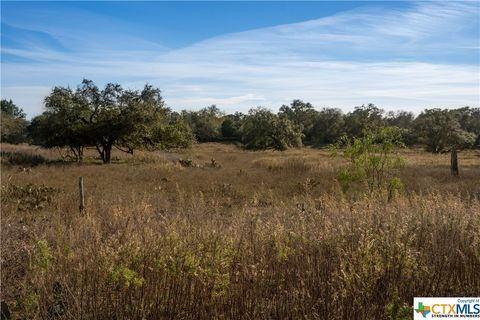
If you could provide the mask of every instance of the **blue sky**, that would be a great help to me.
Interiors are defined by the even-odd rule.
[[[374,103],[387,110],[400,109],[417,112],[428,107],[480,106],[480,1],[432,1],[316,2],[1,2],[1,98],[13,99],[31,117],[42,112],[42,101],[54,85],[76,87],[85,76],[101,86],[108,82],[118,82],[128,88],[140,88],[147,82],[160,88],[167,103],[173,110],[196,109],[215,103],[227,112],[242,111],[261,105],[275,110],[281,105],[297,98],[312,102],[317,107],[340,107],[347,112],[357,105]]]

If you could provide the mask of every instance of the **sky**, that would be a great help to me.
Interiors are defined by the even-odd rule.
[[[253,2],[95,2],[25,2],[1,1],[1,98],[12,99],[30,118],[43,112],[43,101],[54,86],[69,86],[74,88],[86,77],[102,87],[109,82],[121,83],[124,87],[140,89],[147,83],[160,88],[166,104],[174,110],[196,110],[214,104],[228,113],[237,111],[246,112],[252,107],[262,106],[275,110],[297,98],[310,102],[317,108],[338,107],[347,112],[359,105],[373,103],[386,110],[404,110],[418,113],[425,108],[440,107],[450,108],[466,106],[478,107],[480,103],[480,1],[383,1]]]

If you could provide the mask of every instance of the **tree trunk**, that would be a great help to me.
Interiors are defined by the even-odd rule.
[[[74,153],[78,162],[82,162],[83,160],[83,152],[84,150],[83,146],[77,146],[75,147],[76,153],[74,150]]]
[[[453,176],[457,176],[459,175],[458,162],[457,156],[457,152],[456,148],[452,148],[451,153],[451,173]]]
[[[83,162],[84,148],[85,147],[79,147],[79,161],[82,162]]]
[[[96,145],[96,148],[99,153],[103,163],[106,164],[107,164],[111,162],[111,151],[114,143],[108,142],[104,143],[99,144],[101,145]]]
[[[105,154],[103,144],[102,146],[96,145],[96,148],[98,152],[99,153],[102,160],[102,162],[106,163],[105,162]]]
[[[111,155],[112,145],[108,144],[105,147],[104,152],[105,150],[105,158],[104,163],[110,163],[111,161]]]

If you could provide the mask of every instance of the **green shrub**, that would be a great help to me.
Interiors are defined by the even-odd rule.
[[[119,284],[128,289],[130,286],[137,287],[141,287],[144,282],[144,277],[139,276],[137,272],[123,265],[115,266],[110,272],[110,277],[115,284]]]
[[[49,267],[51,264],[53,260],[53,256],[51,252],[47,241],[45,240],[41,240],[37,242],[36,247],[35,255],[34,259],[35,263],[35,267],[37,267],[42,271],[46,271]]]
[[[351,190],[353,186],[358,186],[361,192],[365,190],[371,193],[388,189],[389,195],[393,195],[397,191],[401,190],[402,186],[401,180],[396,175],[399,168],[403,165],[404,161],[395,151],[396,147],[403,146],[399,129],[395,127],[385,127],[374,133],[371,131],[364,131],[363,137],[356,137],[352,139],[345,137],[332,149],[334,157],[342,146],[343,156],[348,162],[348,165],[338,170],[337,177],[343,192]]]

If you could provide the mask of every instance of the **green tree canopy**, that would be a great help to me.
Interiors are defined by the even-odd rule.
[[[212,105],[197,111],[183,111],[182,114],[185,120],[192,130],[196,138],[200,142],[205,142],[218,141],[220,137],[220,127],[222,122],[222,118],[224,115],[216,105]]]
[[[281,117],[262,107],[258,107],[250,110],[244,121],[241,129],[242,133],[242,142],[247,149],[258,149],[263,150],[271,148],[277,150],[284,150],[291,147],[300,147],[302,144],[302,136],[301,127],[294,125],[290,120],[285,117]]]
[[[18,118],[25,119],[26,115],[23,110],[23,109],[14,104],[12,100],[10,99],[11,100],[2,99],[0,103],[1,107],[1,111],[6,115],[11,116],[15,118]]]
[[[22,109],[14,104],[12,100],[1,99],[1,106],[1,142],[13,143],[15,144],[25,142],[27,137],[26,131],[28,122],[25,118],[26,116]]]
[[[81,159],[84,146],[95,146],[103,162],[108,164],[111,160],[111,153],[113,146],[123,151],[131,153],[137,148],[152,148],[173,147],[172,137],[182,136],[179,146],[185,146],[191,135],[187,126],[181,124],[181,117],[173,121],[171,112],[164,104],[159,89],[146,85],[141,91],[135,90],[125,90],[118,84],[110,83],[100,90],[91,80],[83,80],[75,91],[69,88],[55,87],[49,96],[45,98],[46,111],[32,122],[31,132],[36,136],[36,142],[46,147],[67,146]]]
[[[455,117],[457,119],[462,130],[472,133],[476,136],[474,145],[477,147],[480,147],[480,108],[472,108],[467,106],[462,108],[452,110]]]
[[[425,144],[426,150],[434,153],[438,153],[453,148],[466,148],[470,147],[474,144],[476,136],[472,133],[462,129],[455,110],[441,109],[435,108],[437,109],[427,109],[418,116],[415,121],[415,130],[419,141]]]
[[[416,141],[416,137],[413,126],[414,124],[415,116],[413,113],[404,111],[397,111],[395,112],[391,111],[386,114],[384,121],[386,126],[398,127],[401,134],[404,145],[413,145]]]
[[[349,113],[345,117],[345,127],[347,135],[351,137],[361,137],[366,130],[375,131],[384,126],[383,112],[385,112],[373,104],[368,104],[367,106],[363,105],[359,107],[355,107],[354,111]]]
[[[312,128],[312,133],[311,133],[313,145],[318,146],[327,144],[331,144],[335,142],[341,137],[345,134],[344,117],[343,113],[340,109],[330,108],[324,108],[319,112],[315,118],[315,121]]]
[[[285,117],[292,122],[294,126],[300,127],[304,136],[303,141],[306,142],[311,142],[312,138],[311,136],[312,130],[315,120],[317,113],[312,104],[298,99],[292,101],[291,105],[283,105],[280,107],[278,115],[282,118]]]
[[[239,112],[234,113],[236,114],[232,114],[226,115],[223,119],[223,121],[221,127],[221,133],[223,138],[230,139],[241,140],[241,128],[245,115]]]

